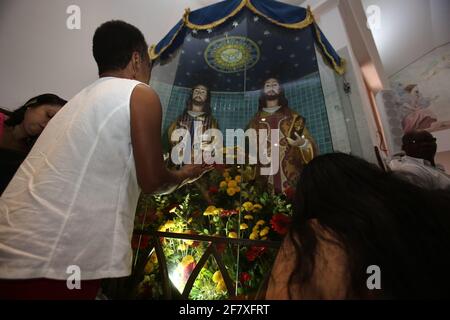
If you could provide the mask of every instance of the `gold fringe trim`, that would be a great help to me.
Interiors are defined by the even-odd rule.
[[[212,23],[204,25],[198,25],[193,23],[189,21],[189,17],[190,9],[186,9],[184,16],[183,15],[183,20],[186,26],[194,30],[205,30],[214,28],[222,24],[228,20],[230,18],[231,18],[241,11],[247,4],[248,0],[243,0],[230,14],[223,18]]]
[[[314,22],[311,11],[310,12],[309,6],[307,10],[307,15],[305,19],[301,21],[294,23],[282,23],[275,20],[265,15],[261,12],[256,9],[251,2],[251,0],[246,0],[246,4],[247,8],[251,10],[254,13],[258,15],[263,17],[272,23],[279,26],[290,29],[302,29],[307,27]]]
[[[341,65],[338,65],[335,60],[326,48],[326,47],[322,40],[320,31],[319,30],[315,21],[314,17],[311,12],[311,14],[313,21],[314,30],[315,30],[318,41],[321,46],[322,50],[319,50],[323,56],[324,53],[329,60],[325,59],[324,59],[326,63],[336,71],[339,75],[343,75],[345,72],[345,66],[346,62],[345,60],[341,58]],[[329,61],[331,61],[332,65],[329,64]],[[310,11],[310,9],[308,6],[308,11]]]
[[[182,23],[179,28],[175,34],[172,38],[170,42],[157,53],[156,52],[156,45],[152,45],[149,49],[149,54],[150,58],[152,61],[157,59],[168,47],[170,47],[184,26],[184,23]]]

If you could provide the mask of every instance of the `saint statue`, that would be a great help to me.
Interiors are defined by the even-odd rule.
[[[182,143],[182,141],[187,141],[191,146],[184,146],[184,148],[191,148],[191,163],[194,163],[194,151],[197,147],[199,151],[203,150],[205,145],[209,145],[214,142],[204,138],[208,129],[218,129],[218,124],[211,113],[211,97],[209,89],[205,85],[199,84],[192,88],[191,95],[187,101],[186,109],[184,111],[168,128],[168,139],[171,150],[176,145]],[[180,136],[179,139],[174,140],[172,135],[176,129],[184,129],[186,133],[190,135],[188,140],[185,136]],[[183,155],[179,155],[181,160],[185,157]],[[198,140],[199,145],[195,145]],[[198,139],[194,139],[197,135]]]
[[[249,124],[248,127],[256,130],[262,129],[266,129],[268,133],[267,138],[268,153],[270,154],[270,149],[273,144],[278,143],[279,151],[279,170],[273,175],[263,177],[267,182],[273,192],[287,194],[293,191],[300,177],[303,167],[318,154],[318,149],[312,137],[305,126],[305,119],[296,112],[289,108],[289,104],[283,89],[278,80],[274,78],[266,79],[259,101],[259,110]],[[271,141],[270,130],[274,129],[278,129],[279,135],[279,142]]]

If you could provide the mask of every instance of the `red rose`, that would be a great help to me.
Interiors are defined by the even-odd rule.
[[[252,246],[245,254],[248,261],[251,262],[253,261],[264,253],[267,249],[267,247],[261,246],[263,247],[253,246]]]
[[[221,217],[230,217],[230,216],[238,214],[238,211],[236,210],[222,210],[222,212],[220,214]]]
[[[240,282],[243,283],[250,281],[252,277],[251,276],[250,274],[246,272],[242,272],[240,276]]]
[[[294,188],[290,187],[288,187],[287,189],[286,187],[284,194],[285,192],[286,197],[290,200],[292,200],[293,199],[295,195],[295,191]]]
[[[132,249],[137,249],[139,245],[139,249],[144,249],[148,246],[150,238],[150,236],[146,235],[142,235],[142,237],[139,244],[139,241],[140,235],[133,235],[131,243]]]
[[[212,186],[209,188],[209,192],[210,194],[214,194],[218,193],[219,190],[218,189],[216,186]]]
[[[278,234],[283,235],[287,234],[288,231],[291,223],[291,218],[288,216],[284,214],[278,213],[273,216],[270,222],[270,223],[272,227]]]
[[[226,245],[225,243],[217,243],[216,245],[216,249],[219,254],[221,254],[225,251]]]

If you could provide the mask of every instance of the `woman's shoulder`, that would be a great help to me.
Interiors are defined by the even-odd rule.
[[[268,299],[343,299],[347,296],[348,280],[347,254],[335,235],[331,232],[322,227],[317,221],[312,220],[309,223],[315,234],[317,240],[317,244],[315,254],[314,269],[310,280],[301,286],[295,283],[291,283],[290,275],[298,269],[298,261],[300,258],[296,246],[302,246],[296,235],[286,237],[280,249],[274,265],[268,291],[266,297]],[[289,290],[292,294],[290,297]]]

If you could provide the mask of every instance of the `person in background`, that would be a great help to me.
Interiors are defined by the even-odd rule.
[[[424,130],[420,131],[412,131],[405,134],[402,139],[402,148],[403,152],[394,156],[389,165],[390,170],[396,172],[406,179],[418,185],[428,189],[445,189],[450,190],[450,176],[446,174],[444,169],[435,163],[435,157],[437,148],[436,139],[432,134],[427,131]]]
[[[423,189],[400,178],[391,172],[386,172],[366,161],[349,155],[336,153],[316,157],[304,169],[297,190],[292,224],[274,264],[266,295],[266,299],[365,299],[450,298],[450,279],[447,275],[450,265],[450,194],[442,189],[434,191]],[[380,270],[378,275],[374,272],[372,268]],[[369,279],[373,275],[378,278]]]
[[[194,181],[211,168],[198,165],[187,165],[176,171],[168,171],[164,165],[161,138],[162,109],[158,95],[148,86],[151,70],[147,44],[143,35],[137,28],[125,22],[116,20],[103,23],[95,32],[93,39],[93,54],[98,67],[100,78],[73,97],[48,125],[19,169],[0,199],[0,299],[95,299],[102,279],[126,277],[131,274],[132,254],[131,242],[136,208],[141,191],[148,194],[170,192],[183,185]]]
[[[54,94],[47,93],[37,96],[27,101],[24,105],[8,115],[4,113],[0,113],[0,196],[14,175],[18,168],[29,152],[35,142],[50,120],[67,102],[67,101]]]

